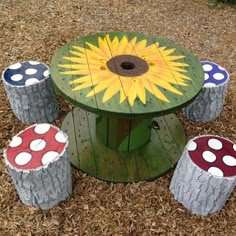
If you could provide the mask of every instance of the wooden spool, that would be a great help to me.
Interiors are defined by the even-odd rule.
[[[223,108],[224,99],[226,95],[229,78],[228,72],[222,67],[215,63],[207,61],[203,61],[201,62],[205,75],[205,79],[203,87],[201,91],[195,100],[189,105],[183,109],[184,114],[188,120],[195,122],[208,122],[217,118],[220,114]]]
[[[230,141],[219,136],[207,135],[205,136],[199,136],[189,141],[178,163],[171,182],[170,187],[171,192],[173,193],[176,200],[181,203],[194,214],[205,215],[219,211],[224,205],[236,183],[236,144],[234,144]]]
[[[51,82],[49,78],[49,70],[48,66],[39,62],[33,61],[27,61],[23,62],[19,62],[10,66],[6,68],[2,75],[3,82],[10,102],[11,107],[17,118],[21,121],[26,124],[39,123],[45,123],[54,121],[57,117],[59,112],[58,106],[56,98]]]
[[[72,190],[71,177],[71,170],[67,150],[68,142],[67,137],[64,133],[54,126],[44,123],[46,124],[41,124],[33,125],[16,135],[12,140],[4,152],[4,159],[10,175],[13,181],[20,198],[24,204],[32,206],[45,210],[54,206],[65,199],[70,195]]]

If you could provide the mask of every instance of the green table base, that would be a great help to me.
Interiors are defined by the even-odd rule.
[[[139,149],[127,152],[120,152],[106,147],[96,138],[96,115],[80,109],[76,109],[68,114],[62,124],[62,128],[69,138],[69,148],[70,160],[72,164],[84,172],[90,175],[100,179],[112,182],[129,182],[151,180],[159,176],[175,165],[181,155],[186,143],[186,136],[182,124],[174,114],[164,116],[153,119],[158,123],[160,130],[152,128],[150,142]]]

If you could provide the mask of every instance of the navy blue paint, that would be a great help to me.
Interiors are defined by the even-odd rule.
[[[48,68],[46,65],[42,64],[33,65],[28,62],[19,62],[21,65],[21,67],[17,69],[13,69],[7,68],[4,73],[3,75],[3,79],[8,83],[12,85],[20,86],[24,86],[26,81],[27,80],[31,78],[35,78],[39,80],[39,81],[45,79],[45,77],[43,74]],[[17,75],[15,74],[20,74],[24,77],[20,80],[18,81],[14,81],[10,78],[14,75]],[[25,71],[28,69],[35,69],[38,71],[34,74],[30,75],[25,74]]]
[[[224,83],[225,81],[229,79],[229,75],[226,69],[222,68],[220,69],[218,64],[208,61],[201,61],[202,66],[205,65],[210,65],[214,68],[210,71],[205,71],[203,66],[204,73],[209,75],[209,78],[205,80],[204,79],[204,84],[211,83],[216,84],[214,85],[219,85]],[[224,75],[224,78],[220,80],[215,79],[213,76],[213,75],[217,73],[220,73]]]

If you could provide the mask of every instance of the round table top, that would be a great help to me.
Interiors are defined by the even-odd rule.
[[[56,52],[53,58],[50,67],[51,77],[56,87],[66,99],[75,105],[91,112],[109,115],[116,115],[122,117],[136,117],[161,115],[167,113],[173,112],[185,106],[195,98],[202,88],[204,80],[204,74],[200,62],[194,55],[184,48],[170,41],[165,39],[139,33],[132,32],[126,33],[110,32],[112,33],[100,33],[84,37],[67,44]]]

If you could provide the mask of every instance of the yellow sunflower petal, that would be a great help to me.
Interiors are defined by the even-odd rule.
[[[145,103],[146,105],[146,94],[142,79],[142,77],[141,79],[140,77],[136,79],[136,82],[133,82],[135,88],[137,93],[137,95],[144,105]]]
[[[87,69],[88,70],[85,69],[83,70],[78,70],[68,71],[60,72],[60,74],[65,75],[84,75],[89,74],[89,70]]]
[[[109,86],[112,82],[113,81],[111,78],[110,80],[104,81],[101,83],[100,83],[92,90],[85,96],[88,97],[95,95],[94,94],[94,93],[96,94],[102,91],[108,87],[109,87]]]
[[[145,39],[140,41],[134,46],[134,49],[137,53],[137,51],[141,51],[145,49],[147,43],[147,39],[146,41]]]
[[[106,102],[110,99],[120,91],[120,81],[118,80],[116,80],[113,84],[112,86],[108,87],[105,93],[104,94],[102,101],[103,102],[105,103]]]
[[[85,48],[84,50],[84,47],[77,46],[73,46],[71,47],[81,52],[84,52]]]
[[[92,82],[93,81],[88,81],[90,82],[84,83],[82,84],[73,88],[72,91],[76,91],[87,88],[91,87],[93,85]]]

